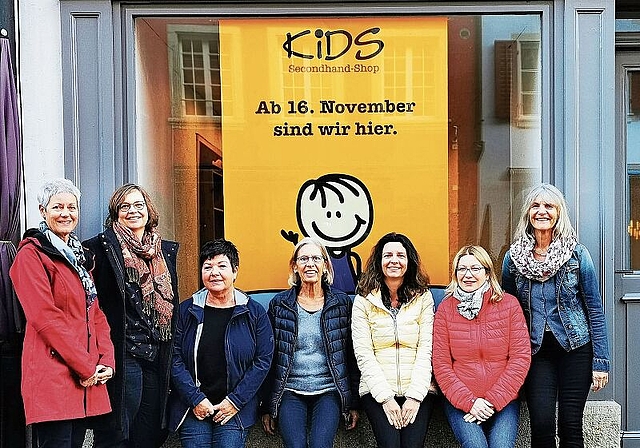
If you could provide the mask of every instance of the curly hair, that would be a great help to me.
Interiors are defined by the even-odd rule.
[[[376,244],[372,250],[361,278],[358,284],[357,293],[363,296],[367,295],[374,291],[379,290],[382,296],[383,302],[385,306],[390,307],[390,295],[389,290],[385,282],[385,278],[382,268],[382,260],[383,248],[387,243],[396,242],[400,243],[407,252],[407,269],[404,276],[402,284],[397,292],[399,303],[407,303],[414,297],[423,293],[428,289],[429,283],[429,278],[422,268],[420,258],[415,247],[408,237],[402,234],[392,232],[383,236]]]

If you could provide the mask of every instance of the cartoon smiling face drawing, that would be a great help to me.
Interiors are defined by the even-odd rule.
[[[309,180],[304,183],[299,191],[296,210],[299,228],[305,236],[315,237],[323,243],[327,248],[335,250],[346,249],[353,247],[365,240],[373,225],[373,206],[370,194],[365,185],[358,179],[352,176],[344,174],[327,174],[315,179]]]

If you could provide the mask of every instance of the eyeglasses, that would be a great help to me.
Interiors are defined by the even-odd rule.
[[[469,271],[473,275],[480,273],[482,270],[486,269],[485,267],[481,266],[472,266],[470,267],[460,267],[456,268],[456,273],[460,275],[465,275]]]
[[[130,211],[132,207],[136,210],[138,211],[142,210],[146,207],[146,203],[142,201],[139,201],[132,204],[126,203],[122,203],[118,208],[120,212],[126,213]]]
[[[300,256],[296,258],[296,261],[301,264],[307,264],[310,260],[315,264],[319,264],[320,262],[324,261],[324,258],[320,256],[315,255],[313,256]]]

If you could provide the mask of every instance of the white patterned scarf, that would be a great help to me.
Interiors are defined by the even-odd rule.
[[[527,278],[538,281],[543,282],[554,276],[562,265],[570,259],[577,244],[576,238],[572,236],[564,238],[554,238],[549,246],[546,256],[544,260],[539,261],[534,258],[533,252],[535,245],[535,239],[528,234],[527,237],[514,241],[510,247],[510,256],[519,272]]]

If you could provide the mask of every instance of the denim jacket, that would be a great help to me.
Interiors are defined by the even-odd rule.
[[[239,411],[233,418],[240,427],[246,429],[257,421],[258,391],[270,368],[274,349],[272,328],[264,308],[258,303],[239,291],[235,290],[236,305],[225,333],[225,345],[227,364],[227,398]],[[174,349],[171,370],[172,390],[169,401],[170,410],[169,426],[172,431],[176,431],[188,413],[206,397],[199,388],[200,384],[197,375],[197,354],[204,318],[204,306],[208,290],[202,289],[180,304],[178,320],[174,337]]]
[[[568,351],[579,347],[591,341],[593,349],[593,370],[605,372],[610,371],[610,362],[605,318],[595,268],[591,257],[585,246],[577,244],[571,257],[556,273],[556,296],[560,320],[568,337],[568,346],[562,343],[564,349]],[[544,321],[532,321],[531,302],[532,280],[524,276],[519,272],[511,258],[508,250],[503,261],[502,274],[502,286],[505,291],[517,297],[521,304],[531,335],[531,340],[537,340],[545,329]],[[537,352],[536,348],[533,353]]]

